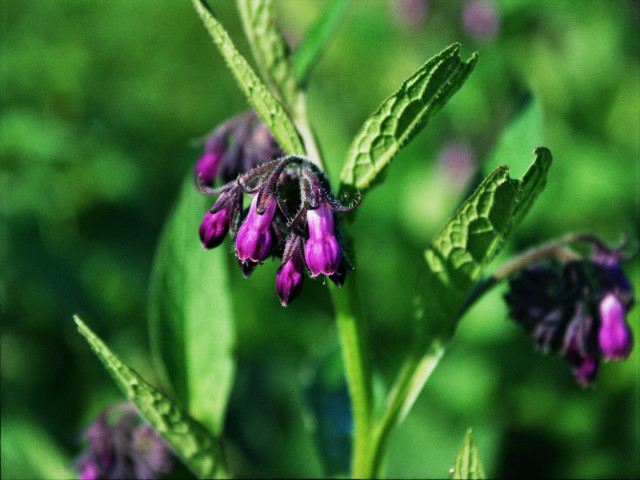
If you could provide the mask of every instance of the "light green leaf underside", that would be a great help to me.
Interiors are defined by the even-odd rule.
[[[219,50],[225,59],[237,82],[253,107],[272,133],[277,141],[287,153],[292,154],[304,155],[304,149],[293,123],[282,106],[273,96],[236,48],[227,32],[211,12],[207,4],[202,0],[192,0],[196,9]]]
[[[245,32],[249,40],[252,51],[264,78],[278,96],[283,105],[291,112],[297,108],[299,88],[294,68],[290,60],[289,48],[276,25],[273,4],[272,0],[237,0],[238,7],[240,12]]]
[[[300,44],[293,54],[293,62],[297,78],[302,85],[306,84],[309,75],[313,67],[317,62],[319,57],[325,49],[341,18],[349,0],[329,0],[315,21],[307,31],[304,36]]]
[[[466,433],[462,446],[457,455],[454,466],[450,472],[450,479],[466,479],[468,480],[477,479],[481,480],[486,478],[485,472],[479,456],[479,452],[476,444],[472,437],[470,428]]]
[[[363,191],[368,188],[403,146],[408,142],[427,124],[430,119],[462,85],[473,69],[477,60],[477,53],[466,62],[462,62],[458,54],[459,44],[453,44],[432,58],[402,84],[398,90],[383,102],[365,123],[355,138],[348,151],[341,175],[341,181],[344,187],[353,188]]]
[[[199,478],[208,478],[224,476],[220,445],[205,427],[192,418],[140,377],[137,373],[121,361],[82,321],[79,317],[75,316],[74,320],[79,330],[126,396],[136,404],[141,414],[162,436],[171,446],[174,451]]]
[[[224,246],[208,251],[202,248],[197,232],[204,213],[211,207],[212,199],[198,192],[194,184],[193,177],[190,172],[185,179],[180,195],[163,231],[157,250],[151,280],[149,303],[150,329],[152,352],[159,371],[165,374],[181,405],[216,434],[220,433],[235,371],[232,353],[234,342],[234,327],[228,276],[227,250]]]

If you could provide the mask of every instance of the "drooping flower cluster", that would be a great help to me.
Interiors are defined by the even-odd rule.
[[[563,355],[569,363],[578,382],[584,386],[591,384],[596,377],[601,359],[618,360],[626,358],[632,350],[632,333],[626,321],[626,313],[634,304],[632,288],[620,265],[622,255],[618,252],[607,249],[598,242],[590,259],[571,260],[559,266],[536,265],[525,269],[509,282],[509,290],[505,297],[512,318],[524,328],[534,339],[536,347],[545,351],[552,351]]]
[[[235,235],[236,256],[245,277],[249,276],[257,266],[270,256],[281,258],[282,264],[276,275],[276,291],[283,306],[287,306],[301,291],[305,268],[312,278],[323,274],[339,286],[343,284],[347,270],[353,270],[341,243],[334,213],[350,211],[359,205],[360,197],[351,205],[339,202],[331,196],[328,181],[325,176],[314,164],[299,156],[289,156],[267,162],[239,176],[234,180],[217,189],[211,189],[199,182],[201,191],[211,195],[219,195],[214,205],[204,216],[199,232],[203,247],[208,249],[218,246],[229,232]],[[243,212],[243,198],[245,194],[252,198],[248,211]]]
[[[212,186],[217,178],[221,178],[225,183],[235,178],[238,174],[246,172],[266,161],[283,156],[284,153],[264,123],[259,119],[254,111],[250,111],[235,116],[220,126],[207,138],[204,150],[194,167],[194,177],[204,185]]]
[[[84,433],[87,443],[87,450],[76,462],[80,480],[115,479],[155,479],[171,472],[174,466],[174,458],[169,446],[149,424],[142,421],[133,403],[125,403],[112,406],[104,410],[93,423],[88,426]]]

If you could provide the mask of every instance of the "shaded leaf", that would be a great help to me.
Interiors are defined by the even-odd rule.
[[[278,96],[283,105],[291,112],[297,108],[299,88],[294,69],[290,59],[289,48],[277,27],[275,21],[273,2],[269,0],[237,0],[238,7],[240,12],[245,32],[249,40],[252,51],[264,78]]]
[[[458,54],[460,44],[453,44],[432,58],[404,82],[398,90],[383,102],[364,124],[349,148],[341,175],[342,186],[362,191],[368,188],[390,162],[399,150],[417,134],[461,86],[471,73],[477,61],[477,53],[466,62],[462,62]]]
[[[78,316],[74,316],[74,320],[79,330],[118,385],[128,398],[135,403],[143,417],[149,422],[168,443],[174,451],[199,478],[208,478],[226,476],[219,442],[205,427],[183,411],[166,397],[149,384],[138,374],[121,361],[82,321]]]
[[[304,36],[300,44],[293,55],[293,62],[297,78],[302,85],[306,84],[309,74],[327,45],[330,38],[334,32],[343,14],[348,3],[348,0],[330,0],[326,5],[315,21],[307,31]]]
[[[454,466],[450,471],[449,479],[485,479],[486,477],[479,455],[479,452],[476,444],[472,437],[470,428],[466,433],[462,446],[457,455]]]
[[[185,180],[180,196],[168,220],[158,245],[151,280],[149,307],[151,346],[158,369],[165,374],[179,401],[193,416],[217,434],[221,431],[234,373],[232,353],[234,339],[233,318],[228,281],[227,251],[223,246],[210,251],[203,249],[199,240],[198,231],[203,215],[213,203],[211,198],[199,193],[194,185],[193,178],[190,173]]]
[[[295,127],[282,106],[260,80],[243,56],[239,53],[225,29],[215,17],[204,0],[192,0],[196,9],[219,50],[225,59],[237,82],[256,111],[285,151],[290,154],[304,155],[305,152]]]

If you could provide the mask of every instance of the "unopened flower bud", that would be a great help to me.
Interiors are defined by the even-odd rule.
[[[226,208],[214,213],[207,211],[204,216],[199,230],[199,234],[202,245],[205,249],[211,249],[220,245],[229,231],[230,223],[230,213],[229,209]]]
[[[599,307],[601,323],[598,335],[599,345],[605,358],[617,360],[625,358],[629,355],[632,347],[632,334],[625,320],[625,311],[624,307],[618,298],[613,294],[609,292],[600,302]]]
[[[285,249],[285,255],[283,259],[283,263],[279,268],[276,275],[276,290],[281,303],[285,307],[298,296],[302,289],[304,278],[304,264],[301,246],[301,240],[297,239],[296,244],[292,247],[292,251],[288,258],[286,258],[288,253]]]
[[[241,226],[236,237],[236,247],[238,259],[243,262],[249,260],[253,262],[260,263],[269,255],[272,243],[271,226],[276,209],[277,203],[275,197],[269,197],[264,213],[260,215],[257,211],[257,206],[258,196],[256,193],[253,198],[248,215],[245,221]]]
[[[321,274],[330,276],[336,273],[341,263],[342,257],[340,247],[334,233],[333,211],[327,205],[323,203],[316,209],[307,211],[307,219],[309,230],[309,239],[306,243],[305,248],[305,257],[307,265],[311,273],[311,277],[315,277]]]
[[[197,182],[200,179],[203,185],[211,186],[214,182],[219,170],[220,161],[223,156],[224,152],[223,150],[213,150],[211,151],[205,151],[195,164],[194,173]]]

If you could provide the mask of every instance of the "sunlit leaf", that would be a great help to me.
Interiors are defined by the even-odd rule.
[[[419,294],[424,320],[430,331],[447,332],[453,326],[465,299],[478,279],[485,265],[497,254],[509,232],[516,227],[546,184],[546,177],[551,164],[551,155],[548,149],[541,147],[535,150],[536,158],[521,180],[509,178],[509,168],[505,166],[498,167],[489,175],[436,236],[425,252],[424,284],[420,288]]]
[[[304,36],[300,44],[294,53],[293,60],[295,71],[298,79],[301,84],[306,84],[309,74],[327,45],[339,22],[343,14],[348,3],[348,0],[329,0],[315,21],[307,31]]]
[[[479,279],[483,269],[499,251],[508,235],[520,222],[544,188],[552,159],[550,151],[542,146],[535,150],[536,158],[521,180],[509,178],[509,168],[505,166],[498,167],[489,175],[436,236],[425,252],[425,262],[421,270],[416,303],[418,322],[417,349],[410,355],[405,374],[391,396],[398,398],[399,421],[403,419],[410,409],[430,375],[439,362],[452,335],[465,305],[465,301]]]
[[[234,340],[234,328],[231,304],[231,295],[228,289],[227,253],[225,246],[209,251],[202,249],[198,235],[198,231],[203,215],[213,203],[211,197],[207,197],[197,191],[191,173],[185,180],[180,196],[161,237],[156,254],[152,275],[149,302],[150,330],[152,349],[159,370],[166,375],[181,404],[197,419],[216,433],[220,432],[234,373],[232,351]]]
[[[471,73],[477,61],[477,53],[466,62],[462,62],[458,54],[460,46],[454,43],[432,58],[410,77],[404,81],[400,88],[382,103],[363,125],[350,147],[341,174],[341,182],[344,187],[357,189],[361,191],[367,189],[403,146],[417,134],[461,86]]]
[[[472,437],[470,428],[466,433],[462,446],[457,455],[454,466],[450,472],[449,479],[463,479],[467,480],[478,479],[485,479],[486,477],[479,455],[479,452],[476,444]]]
[[[142,415],[170,445],[174,451],[199,478],[217,478],[226,476],[219,442],[205,427],[187,414],[147,382],[138,374],[121,361],[82,321],[79,317],[75,315],[74,319],[79,330],[118,385],[129,399],[135,403]]]
[[[295,109],[298,102],[299,87],[294,69],[290,59],[289,48],[276,25],[272,0],[237,0],[238,7],[243,21],[243,25],[255,58],[264,78],[272,86],[272,91],[276,92],[281,102],[291,111]]]
[[[237,82],[256,111],[272,133],[278,142],[287,153],[303,155],[305,152],[297,132],[291,120],[280,103],[275,98],[257,76],[243,56],[239,53],[225,29],[215,17],[204,0],[192,0],[196,9],[219,50],[225,59]]]

